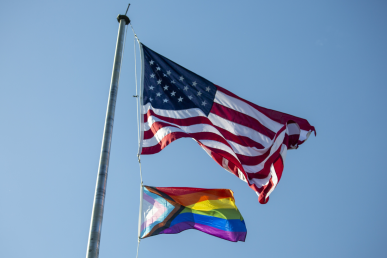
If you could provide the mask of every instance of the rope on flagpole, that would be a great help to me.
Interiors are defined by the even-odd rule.
[[[140,205],[139,212],[138,229],[138,238],[137,253],[136,258],[138,258],[139,246],[141,240],[140,236],[141,230],[142,214],[142,209],[143,193],[143,185],[141,181],[140,192]]]
[[[135,77],[136,93],[135,98],[136,96],[136,105],[137,121],[138,137],[138,144],[140,144],[140,140],[139,123],[138,106],[138,91],[137,74],[137,70],[136,49],[135,39],[136,40],[134,37],[134,51],[135,67]],[[140,160],[139,161],[140,163]]]
[[[138,258],[138,254],[139,250],[140,239],[138,240],[137,251],[136,258]]]
[[[134,36],[134,47],[135,69],[135,77],[136,91],[136,95],[133,97],[136,97],[136,104],[137,118],[138,140],[138,151],[137,156],[139,164],[140,172],[140,205],[139,210],[138,231],[138,241],[136,258],[138,258],[139,248],[140,243],[141,239],[140,237],[141,229],[142,216],[143,192],[143,181],[142,177],[141,158],[141,139],[140,135],[141,127],[141,117],[139,117],[139,108],[141,112],[141,107],[138,99],[142,97],[138,95],[138,90],[137,69],[136,48],[136,39],[141,48],[140,42],[135,32],[134,31],[132,24],[130,23]],[[143,61],[141,58],[141,63],[142,65]]]
[[[139,40],[135,32],[134,31],[132,24],[130,23],[134,36],[134,48],[135,66],[135,77],[136,91],[136,95],[133,97],[136,97],[136,106],[137,120],[138,138],[138,145],[140,148],[140,125],[139,120],[140,122],[139,113],[139,102],[138,87],[137,72],[137,68],[136,49],[136,38],[139,44]],[[140,169],[140,175],[141,185],[143,182],[142,177],[141,160],[140,155],[141,155],[138,151],[137,155]]]

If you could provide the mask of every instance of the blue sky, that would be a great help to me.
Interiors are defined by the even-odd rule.
[[[267,205],[259,204],[256,195],[245,183],[221,168],[191,139],[179,139],[158,154],[142,157],[144,183],[153,186],[178,186],[233,189],[238,206],[246,222],[248,232],[246,243],[231,243],[194,230],[189,230],[177,235],[160,235],[141,241],[139,257],[231,257],[236,256],[277,257],[384,257],[387,225],[385,149],[387,61],[387,2],[381,1],[258,1],[132,1],[129,13],[134,28],[141,41],[150,48],[211,81],[256,104],[307,119],[317,129],[317,137],[312,136],[297,150],[288,153],[283,176]],[[106,107],[118,28],[116,16],[126,11],[127,1],[3,1],[0,5],[0,72],[1,155],[0,206],[0,257],[85,257]],[[128,30],[117,103],[101,242],[100,257],[133,257],[136,251],[139,196],[139,170],[136,157],[137,141],[133,45],[133,33]]]

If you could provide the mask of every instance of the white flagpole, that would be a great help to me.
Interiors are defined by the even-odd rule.
[[[105,123],[100,158],[95,191],[92,213],[89,234],[87,249],[86,258],[98,258],[99,254],[100,242],[103,216],[108,170],[113,129],[114,117],[119,81],[122,57],[124,46],[125,32],[125,28],[130,22],[129,18],[125,15],[118,15],[117,19],[119,23],[118,35],[117,39],[115,55],[112,74]]]

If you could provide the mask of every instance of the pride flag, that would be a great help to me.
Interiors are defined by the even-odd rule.
[[[232,191],[228,189],[209,189],[197,188],[175,187],[157,187],[143,186],[141,220],[139,231],[139,236],[141,239],[160,234],[176,234],[188,229],[195,229],[220,238],[234,242],[241,241],[245,241],[247,230],[243,218],[235,204],[235,200]]]

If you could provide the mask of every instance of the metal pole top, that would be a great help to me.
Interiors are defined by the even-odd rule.
[[[117,16],[117,20],[120,24],[120,20],[124,19],[126,21],[126,25],[128,25],[130,23],[130,19],[125,15],[119,15]]]

